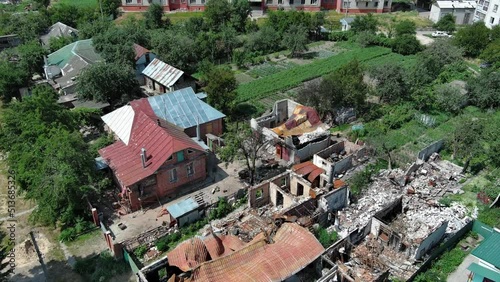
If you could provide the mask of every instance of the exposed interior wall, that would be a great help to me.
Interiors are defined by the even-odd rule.
[[[425,239],[421,243],[416,251],[415,255],[415,259],[419,259],[429,251],[435,246],[440,243],[444,236],[448,225],[448,221],[444,221],[440,226]]]
[[[299,196],[309,196],[312,184],[301,177],[297,175],[293,174],[290,178],[290,192],[292,195]]]
[[[288,119],[291,115],[296,106],[301,105],[289,99],[280,100],[275,102],[272,112],[264,116],[251,120],[251,125],[254,130],[265,127],[266,128],[273,128],[280,125]]]
[[[347,185],[340,188],[333,190],[326,194],[321,196],[319,201],[326,211],[330,212],[340,210],[345,207],[347,206],[348,194],[348,187]]]
[[[312,142],[303,147],[303,148],[296,150],[296,157],[301,161],[311,158],[315,153],[322,150],[326,148],[330,145],[331,140],[328,135],[327,138],[314,142]]]

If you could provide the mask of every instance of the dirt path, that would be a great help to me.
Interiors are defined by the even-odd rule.
[[[17,214],[14,214],[14,218],[21,217],[22,216],[26,214],[30,213],[34,210],[35,210],[37,206],[36,206],[32,208],[31,209],[16,213]],[[0,221],[5,221],[13,218],[13,217],[9,216],[8,217],[4,217],[0,218]]]

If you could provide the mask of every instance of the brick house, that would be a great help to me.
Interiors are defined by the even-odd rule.
[[[392,0],[384,1],[370,0],[366,1],[346,0],[283,0],[252,0],[250,3],[253,15],[264,13],[267,10],[276,10],[281,8],[287,10],[292,10],[290,9],[309,11],[332,10],[343,13],[347,12],[350,13],[382,13],[391,11]],[[122,9],[126,11],[146,11],[151,3],[156,3],[163,6],[164,11],[173,11],[177,10],[186,11],[203,11],[207,0],[154,0],[150,1],[146,0],[122,0]]]
[[[207,175],[206,166],[207,154],[197,141],[189,137],[179,128],[161,119],[153,117],[142,111],[136,111],[133,116],[132,126],[130,130],[130,135],[127,140],[119,140],[109,146],[98,151],[100,155],[112,170],[114,179],[120,188],[121,205],[128,207],[128,211],[135,211],[152,203],[158,202],[158,199],[167,196],[175,196],[188,184],[204,180]]]

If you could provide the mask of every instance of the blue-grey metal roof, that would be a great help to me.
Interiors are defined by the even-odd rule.
[[[200,99],[204,99],[207,98],[208,95],[204,92],[202,92],[194,94]]]
[[[176,219],[192,211],[196,210],[199,206],[196,201],[195,202],[192,198],[188,198],[175,204],[171,205],[166,208],[172,217]]]
[[[104,169],[108,167],[108,165],[102,157],[99,157],[95,158],[95,160],[96,170],[100,170]]]
[[[185,129],[201,124],[213,121],[225,117],[225,115],[199,99],[196,95],[191,87],[190,87],[156,96],[149,97],[148,100],[154,112],[158,117]]]

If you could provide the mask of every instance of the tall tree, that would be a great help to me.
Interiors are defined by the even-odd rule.
[[[245,49],[249,51],[262,51],[266,53],[270,53],[279,50],[281,46],[280,42],[280,38],[278,32],[271,26],[266,26],[262,27],[259,31],[255,33],[249,34],[248,39],[245,45]]]
[[[207,93],[208,97],[208,103],[216,108],[220,110],[227,115],[231,115],[234,104],[234,101],[236,97],[236,92],[235,92],[237,85],[235,77],[232,71],[229,69],[221,67],[213,67],[204,75],[203,80],[206,84],[204,89]]]
[[[167,30],[162,30],[154,31],[151,36],[151,44],[154,51],[160,59],[177,68],[187,72],[194,71],[198,61],[198,48],[206,50],[211,47],[211,48],[216,47],[211,44],[205,48],[201,48],[194,39],[187,35],[174,29]],[[203,33],[198,36],[207,35]]]
[[[381,65],[372,69],[371,76],[376,79],[377,82],[376,91],[379,96],[381,101],[391,103],[397,103],[408,99],[409,91],[409,87],[407,79],[407,72],[401,65],[392,63],[386,63],[388,64]]]
[[[162,19],[163,13],[163,7],[159,4],[155,3],[152,3],[148,8],[147,12],[145,14],[145,23],[147,28],[150,29],[155,29],[163,27],[163,23]]]
[[[246,24],[248,17],[251,13],[252,9],[250,7],[249,1],[245,0],[232,0],[231,3],[231,15],[230,19],[231,25],[236,31],[240,32],[244,32]]]
[[[112,15],[114,19],[115,18],[116,18],[118,14],[118,8],[119,8],[121,4],[121,0],[98,0],[100,1],[99,4],[101,5],[104,15],[107,16]]]
[[[480,58],[484,61],[492,64],[494,68],[500,69],[500,38],[499,38],[487,45],[487,47],[483,51],[480,56]]]
[[[301,53],[307,50],[307,41],[308,43],[307,35],[307,31],[304,26],[300,26],[292,25],[286,32],[283,37],[282,44],[283,47],[289,49],[292,57],[296,57]]]
[[[18,64],[6,61],[0,61],[0,92],[1,98],[4,103],[9,103],[13,97],[19,97],[19,93],[18,90],[20,87],[27,86],[27,81],[31,78],[28,72]]]
[[[456,30],[455,23],[456,18],[455,17],[452,13],[448,13],[440,19],[439,20],[435,25],[434,23],[434,28],[438,30],[443,31],[450,33],[454,32]]]
[[[435,90],[436,97],[436,101],[440,109],[454,114],[458,114],[462,108],[466,105],[467,101],[467,95],[463,93],[460,87],[448,84],[443,84],[436,87]]]
[[[396,36],[409,35],[415,35],[416,33],[416,26],[414,22],[409,20],[403,20],[395,25],[395,34]]]
[[[231,11],[232,13],[231,5],[225,0],[209,0],[205,7],[204,15],[207,23],[211,29],[216,30],[220,30],[221,27],[226,25],[230,23],[231,17]]]
[[[236,123],[229,126],[228,130],[224,135],[224,142],[225,144],[220,151],[220,157],[222,161],[228,162],[232,162],[242,157],[249,172],[249,177],[250,185],[254,185],[256,176],[256,160],[260,157],[261,151],[269,142],[266,140],[264,135],[259,132],[255,132],[250,128],[249,123],[246,122],[242,123]]]
[[[54,5],[49,8],[51,22],[53,23],[58,22],[62,22],[72,27],[76,27],[81,15],[82,10],[75,6],[66,4],[59,3],[56,5]]]
[[[379,24],[377,20],[373,15],[374,14],[369,13],[369,14],[362,16],[357,15],[351,25],[351,30],[356,33],[367,31],[374,33],[376,32],[378,28],[378,24]]]
[[[493,70],[483,70],[477,78],[471,79],[468,83],[468,87],[470,98],[472,104],[484,109],[491,108],[496,108],[500,106],[500,72]]]
[[[39,43],[35,41],[33,41],[23,44],[18,47],[18,51],[20,58],[20,65],[24,70],[31,77],[35,73],[41,73],[43,67],[44,61],[44,57],[47,53],[45,49],[41,47]]]
[[[77,79],[77,91],[80,99],[93,100],[101,102],[108,102],[112,107],[124,104],[135,98],[140,97],[142,93],[133,71],[130,67],[115,63],[99,63],[91,66],[85,70],[83,72]]]
[[[466,56],[476,57],[485,49],[488,44],[490,40],[490,30],[485,26],[483,22],[478,22],[464,27],[457,31],[455,35],[454,40],[455,44],[460,47],[464,50]]]
[[[453,151],[452,158],[456,158],[465,161],[463,168],[464,173],[468,169],[470,162],[476,155],[480,153],[482,149],[481,142],[483,138],[483,134],[484,126],[482,121],[478,120],[471,119],[465,116],[458,124],[458,125],[449,138],[448,142],[451,142],[451,147]]]
[[[412,34],[405,34],[401,35],[397,35],[393,40],[391,45],[392,49],[392,51],[403,55],[408,55],[415,54],[421,51],[423,47],[422,46],[416,36]]]

